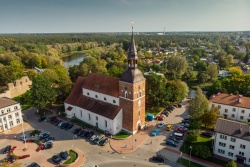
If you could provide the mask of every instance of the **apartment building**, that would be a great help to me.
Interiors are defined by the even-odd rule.
[[[245,123],[238,122],[231,120],[219,118],[216,123],[215,130],[215,138],[213,148],[213,153],[220,156],[236,161],[239,163],[250,165],[250,125]]]
[[[23,122],[22,118],[21,107],[19,103],[11,99],[3,97],[0,97],[0,132],[2,132],[12,128],[22,123]]]
[[[220,115],[222,115],[225,117],[223,118],[228,118],[233,120],[242,121],[250,121],[250,97],[245,97],[241,95],[237,95],[227,94],[218,93],[210,97],[210,100],[209,101],[211,102],[210,107],[218,107],[219,109]]]

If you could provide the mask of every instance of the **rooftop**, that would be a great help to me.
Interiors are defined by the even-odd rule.
[[[2,108],[10,106],[16,104],[17,104],[19,103],[11,99],[3,97],[0,97],[0,108]]]
[[[241,95],[237,95],[227,94],[218,93],[216,94],[211,96],[210,100],[209,101],[213,103],[223,104],[226,105],[238,107],[250,109],[250,97],[245,97]]]
[[[247,124],[242,123],[226,119],[218,118],[220,119],[217,119],[215,131],[219,133],[220,133],[231,136],[239,138],[250,141],[250,126]]]

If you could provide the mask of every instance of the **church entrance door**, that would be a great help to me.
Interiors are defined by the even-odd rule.
[[[139,122],[138,126],[138,130],[141,130],[141,124]]]

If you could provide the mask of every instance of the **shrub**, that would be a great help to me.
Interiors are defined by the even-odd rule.
[[[203,159],[207,159],[207,158],[211,157],[211,152],[209,148],[209,147],[202,145],[196,145],[194,148],[193,152],[195,156],[203,158]]]
[[[196,142],[200,134],[200,130],[198,129],[192,129],[194,130],[189,130],[186,140],[187,142],[192,143]]]
[[[237,163],[236,165],[235,161],[231,160],[233,161],[227,163],[226,166],[227,167],[237,167]]]

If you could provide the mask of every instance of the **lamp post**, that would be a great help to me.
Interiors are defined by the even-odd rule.
[[[24,133],[23,122],[22,120],[22,129],[24,140],[25,146],[25,150],[27,150],[27,148],[26,139],[27,139]]]
[[[190,147],[190,154],[189,163],[189,167],[190,165],[191,158],[192,146],[190,146]]]

